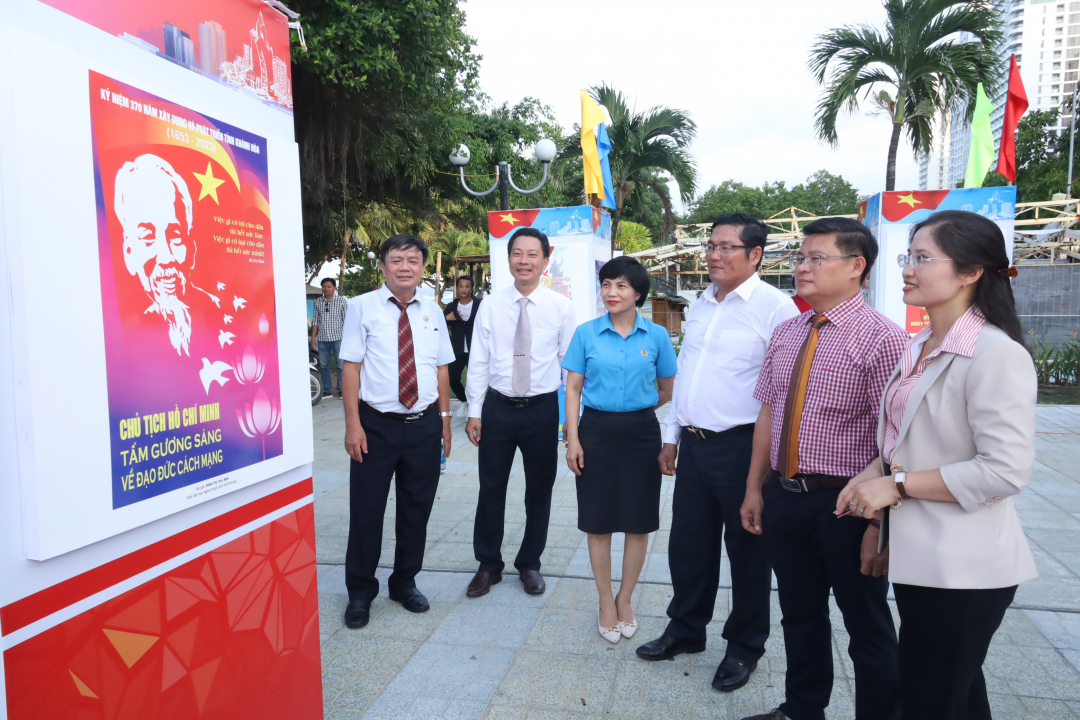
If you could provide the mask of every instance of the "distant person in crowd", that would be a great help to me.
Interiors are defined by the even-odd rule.
[[[464,274],[458,278],[455,284],[456,298],[445,308],[445,315],[450,331],[456,360],[450,365],[449,372],[451,389],[459,401],[466,402],[466,393],[461,381],[462,373],[468,366],[473,329],[481,299],[473,297],[473,277]]]
[[[1024,346],[1010,282],[1010,260],[1000,228],[990,220],[970,212],[944,210],[913,226],[909,253],[898,258],[903,271],[905,304],[925,308],[931,323],[910,340],[889,382],[879,420],[877,443],[881,453],[838,495],[836,514],[881,519],[888,538],[890,574],[901,621],[899,644],[899,706],[902,720],[990,720],[991,712],[982,666],[991,641],[1013,599],[1019,583],[1034,578],[1038,572],[1011,498],[1027,485],[1033,472],[1037,381],[1032,358]]]
[[[335,279],[327,277],[321,283],[323,297],[315,301],[311,341],[311,347],[319,352],[319,362],[324,395],[330,394],[331,382],[331,353],[338,366],[337,381],[335,397],[341,397],[341,352],[342,332],[348,307],[347,302],[337,291]]]
[[[763,538],[743,529],[740,515],[750,463],[754,424],[762,404],[752,396],[774,328],[799,314],[789,297],[757,276],[769,230],[760,220],[740,212],[715,219],[704,253],[712,284],[691,304],[679,358],[673,401],[666,422],[665,442],[658,460],[663,473],[676,476],[668,555],[674,594],[667,611],[671,620],[661,636],[637,649],[638,656],[650,660],[668,659],[684,652],[702,652],[706,646],[706,628],[712,617],[721,571],[721,543],[725,542],[731,570],[732,602],[722,635],[728,644],[712,683],[715,689],[730,692],[746,684],[764,652],[770,629],[771,574]]]
[[[423,278],[428,249],[423,241],[410,235],[396,235],[382,242],[380,249],[380,268],[385,280],[382,287],[350,300],[342,340],[344,406],[346,423],[345,447],[350,457],[350,528],[345,566],[349,599],[344,618],[347,627],[360,628],[368,624],[371,603],[378,594],[379,582],[375,575],[383,541],[383,521],[391,480],[396,482],[396,548],[393,571],[388,581],[389,597],[411,612],[427,612],[430,604],[414,583],[422,566],[428,522],[440,475],[440,439],[446,456],[451,449],[448,366],[455,357],[441,308],[431,299],[421,297],[416,291]]]
[[[114,210],[123,230],[123,260],[128,273],[138,279],[151,304],[138,311],[160,315],[167,329],[168,340],[179,356],[189,356],[194,326],[220,306],[220,298],[194,285],[191,275],[196,261],[196,244],[193,234],[193,212],[191,195],[185,181],[166,160],[154,155],[144,154],[124,164],[117,173],[114,186]]]
[[[634,258],[622,255],[604,264],[599,271],[600,292],[608,313],[577,327],[561,366],[567,371],[565,436],[567,440],[566,463],[577,476],[578,529],[587,534],[591,565],[599,595],[599,633],[612,644],[634,635],[638,626],[630,603],[645,560],[649,535],[660,527],[661,472],[654,462],[663,442],[654,408],[670,401],[678,361],[668,331],[637,314],[648,296],[650,281],[648,271]],[[611,549],[612,533],[624,533],[622,573],[618,596],[612,596]]]
[[[756,423],[742,518],[746,531],[764,535],[769,558],[777,580],[786,652],[786,698],[779,708],[755,720],[824,720],[833,685],[832,627],[829,616],[830,588],[840,609],[849,638],[848,651],[855,671],[855,717],[859,720],[893,720],[899,716],[897,638],[887,598],[887,555],[878,552],[879,528],[857,513],[838,518],[834,513],[840,491],[877,456],[875,433],[883,391],[908,339],[905,332],[863,301],[861,286],[877,257],[878,245],[866,226],[854,219],[822,218],[804,227],[805,238],[793,261],[797,291],[813,308],[777,327],[770,343],[754,395],[763,404]]]
[[[507,489],[515,453],[520,449],[524,466],[526,519],[523,538],[514,563],[527,594],[542,594],[545,588],[540,559],[546,545],[552,493],[558,465],[559,410],[557,392],[561,384],[560,366],[576,326],[573,309],[568,298],[540,284],[540,277],[549,264],[551,249],[547,235],[529,226],[515,231],[508,242],[508,264],[515,283],[511,287],[488,295],[477,313],[471,346],[466,389],[469,416],[465,434],[478,448],[479,494],[474,527],[474,552],[480,567],[467,588],[467,597],[481,597],[502,579],[504,564],[501,553]]]

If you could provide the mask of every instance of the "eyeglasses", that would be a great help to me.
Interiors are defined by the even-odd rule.
[[[902,254],[897,257],[898,266],[903,269],[910,265],[914,269],[919,270],[926,262],[939,261],[949,261],[949,258],[934,258],[919,254],[914,255],[906,254]]]
[[[733,254],[735,250],[745,248],[745,245],[733,245],[725,243],[715,245],[709,242],[701,243],[701,245],[704,255],[708,256],[709,254],[714,252],[720,255],[729,255]]]
[[[801,256],[796,254],[791,256],[791,262],[793,270],[797,268],[805,263],[808,268],[815,269],[820,269],[824,260],[831,258],[843,258],[862,257],[856,254],[832,255],[821,255]]]

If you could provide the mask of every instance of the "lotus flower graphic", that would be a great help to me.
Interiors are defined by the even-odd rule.
[[[234,378],[241,384],[251,384],[259,382],[262,378],[265,371],[265,363],[255,352],[249,344],[245,349],[242,358],[238,358],[234,370]]]
[[[263,313],[260,318],[259,323],[259,331],[261,335],[265,338],[269,332],[270,328],[269,322],[267,317],[265,313]]]
[[[261,437],[262,441],[263,457],[265,461],[265,436],[276,432],[280,426],[281,414],[277,400],[271,400],[263,389],[259,388],[255,394],[253,404],[245,403],[243,412],[237,408],[237,415],[240,426],[245,435],[252,438]]]

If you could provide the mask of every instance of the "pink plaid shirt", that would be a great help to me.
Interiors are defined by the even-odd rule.
[[[908,337],[902,329],[863,301],[859,294],[823,314],[830,320],[819,332],[819,339],[810,373],[799,436],[799,472],[849,477],[862,471],[877,456],[876,431],[881,399],[887,382],[899,361]],[[811,310],[779,325],[774,331],[754,394],[755,399],[772,406],[772,425],[771,462],[774,469],[778,466],[779,447],[788,391],[796,358],[810,331]]]
[[[954,323],[938,348],[916,365],[916,361],[925,342],[931,337],[933,329],[929,324],[910,340],[902,358],[900,375],[893,381],[886,394],[886,410],[887,420],[882,455],[887,463],[891,463],[898,439],[909,396],[922,374],[933,360],[942,353],[950,353],[971,358],[985,319],[981,312],[973,305]]]

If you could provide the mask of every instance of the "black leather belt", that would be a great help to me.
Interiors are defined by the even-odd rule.
[[[777,471],[773,471],[770,477],[780,483],[781,487],[789,492],[804,493],[831,490],[842,490],[851,478],[819,474],[811,474],[799,473],[788,479],[782,478]]]
[[[683,430],[687,431],[691,436],[701,440],[705,440],[732,435],[745,434],[752,434],[755,427],[754,423],[734,426],[723,431],[713,431],[697,427],[692,425],[688,426],[683,426]]]
[[[400,421],[406,424],[412,424],[417,422],[436,405],[435,402],[426,408],[416,413],[404,414],[406,413],[381,412],[372,407],[364,401],[361,401],[360,405],[382,416]]]
[[[526,397],[515,397],[507,396],[489,387],[488,396],[494,398],[500,402],[511,407],[518,408],[523,408],[549,401],[557,400],[557,391]]]

